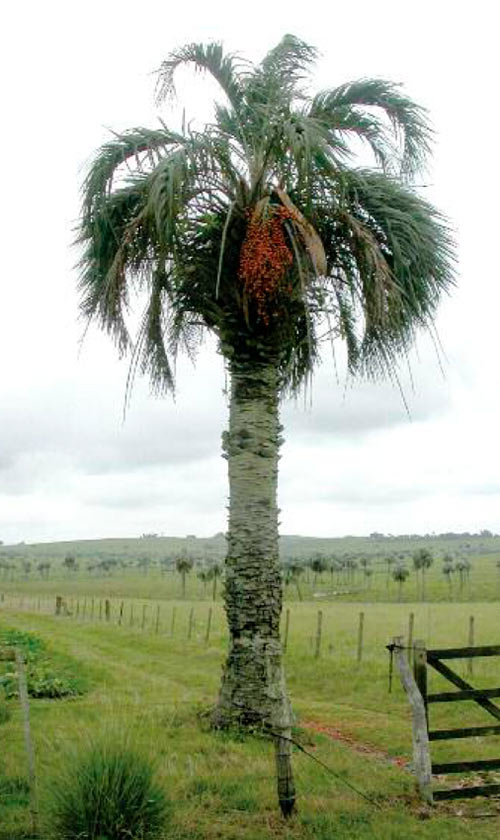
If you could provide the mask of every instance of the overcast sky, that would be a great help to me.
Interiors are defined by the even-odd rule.
[[[431,341],[424,335],[411,359],[412,379],[404,369],[400,374],[411,419],[395,386],[347,382],[341,366],[338,375],[327,353],[307,398],[283,405],[286,442],[282,453],[279,496],[282,533],[325,535],[478,530],[485,527],[500,532],[500,476],[498,450],[500,411],[498,331],[500,288],[495,252],[498,241],[498,48],[494,4],[485,0],[460,5],[451,0],[413,4],[388,0],[337,3],[254,0],[249,4],[221,1],[177,3],[121,0],[28,1],[8,5],[3,13],[1,202],[2,260],[0,320],[0,537],[5,543],[159,533],[208,536],[225,529],[227,497],[226,463],[220,456],[220,437],[227,418],[224,371],[213,342],[206,343],[195,364],[179,359],[177,400],[151,398],[147,382],[137,383],[125,422],[121,418],[128,362],[119,360],[110,341],[93,329],[80,347],[83,325],[78,319],[76,253],[71,243],[79,208],[79,187],[91,153],[116,130],[178,119],[165,107],[160,113],[154,105],[154,71],[171,49],[190,41],[223,40],[226,47],[257,61],[288,31],[318,47],[321,53],[313,83],[317,89],[365,76],[382,77],[403,83],[408,94],[429,109],[437,135],[432,165],[426,179],[426,196],[449,216],[459,243],[458,286],[440,308],[438,329],[445,356],[441,367]],[[205,118],[215,88],[201,77],[182,72],[177,90],[189,118]]]

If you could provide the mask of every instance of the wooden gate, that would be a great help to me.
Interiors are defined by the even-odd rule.
[[[416,642],[414,648],[414,676],[425,706],[429,742],[488,735],[500,734],[500,707],[489,700],[500,696],[500,688],[476,689],[451,669],[443,660],[464,659],[471,659],[479,657],[500,656],[500,646],[496,645],[479,647],[451,648],[427,650],[422,642]],[[428,708],[429,704],[466,701],[472,700],[499,722],[494,725],[464,728],[429,730]],[[442,763],[431,763],[432,774],[440,774],[494,770],[500,768],[500,758],[488,760],[477,760]],[[440,800],[477,797],[500,794],[500,783],[465,788],[459,788],[433,791],[433,799]],[[427,667],[432,668],[456,687],[458,691],[427,693]]]

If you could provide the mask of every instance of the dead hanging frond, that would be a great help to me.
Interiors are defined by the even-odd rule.
[[[319,276],[325,276],[327,273],[327,263],[325,251],[321,239],[312,224],[307,220],[290,199],[286,192],[277,187],[274,190],[283,205],[288,211],[289,217],[298,231],[309,256],[315,272]]]
[[[229,206],[222,233],[217,275],[215,293],[216,300],[219,296],[219,291],[223,265],[225,247],[227,234],[234,206],[234,202],[231,202]]]

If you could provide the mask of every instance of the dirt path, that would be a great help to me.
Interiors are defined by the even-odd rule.
[[[350,747],[355,752],[388,762],[399,767],[405,768],[410,764],[409,760],[404,757],[395,757],[375,746],[358,741],[351,735],[343,732],[338,728],[332,725],[325,724],[315,721],[301,721],[300,724],[304,729],[325,735],[333,740],[343,743]]]

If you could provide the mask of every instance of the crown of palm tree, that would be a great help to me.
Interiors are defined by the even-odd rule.
[[[288,34],[256,67],[224,52],[221,44],[190,44],[170,54],[158,72],[158,101],[173,95],[175,71],[185,63],[214,76],[225,96],[225,103],[215,105],[215,120],[202,131],[172,131],[162,122],[158,129],[135,128],[113,137],[95,156],[85,181],[79,239],[84,248],[81,263],[82,314],[95,319],[114,336],[122,353],[133,347],[132,368],[149,372],[156,389],[174,388],[172,359],[180,346],[191,349],[205,327],[216,333],[225,358],[272,359],[279,365],[282,383],[295,390],[314,366],[322,337],[344,338],[351,372],[392,372],[397,355],[408,347],[417,327],[430,327],[439,296],[452,280],[453,247],[445,221],[410,185],[424,164],[431,137],[425,111],[405,96],[397,85],[380,79],[362,79],[309,97],[303,85],[316,55],[314,48]],[[147,302],[137,337],[131,338],[126,321],[132,287],[146,294]],[[354,152],[360,141],[373,153],[373,168],[356,168]]]

